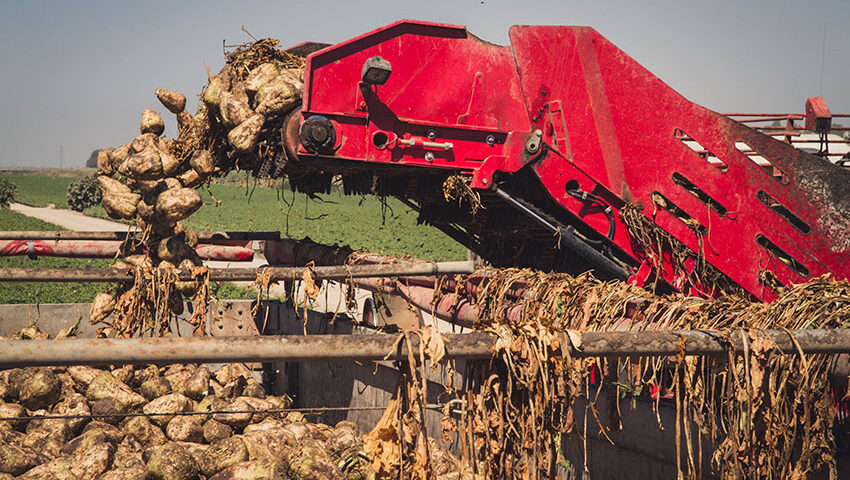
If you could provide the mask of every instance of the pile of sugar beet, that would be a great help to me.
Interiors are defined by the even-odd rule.
[[[103,196],[102,205],[109,216],[134,222],[142,233],[125,242],[117,268],[131,268],[137,272],[134,284],[126,284],[98,296],[93,302],[92,320],[99,322],[113,313],[111,325],[102,330],[104,336],[128,336],[168,324],[166,318],[169,314],[180,315],[185,297],[201,305],[189,321],[196,326],[196,333],[202,332],[206,298],[203,263],[195,252],[198,236],[180,223],[203,205],[198,189],[214,177],[235,170],[253,170],[280,160],[285,154],[280,143],[280,128],[286,115],[300,104],[303,86],[303,59],[279,50],[277,39],[263,39],[240,47],[226,55],[226,65],[217,73],[209,77],[194,115],[186,111],[186,96],[170,90],[158,89],[154,94],[166,110],[176,116],[177,138],[164,138],[165,123],[159,113],[152,109],[142,111],[139,135],[127,144],[102,150],[98,153],[97,172]],[[194,281],[169,282],[159,286],[151,279],[178,270],[193,272]],[[168,298],[164,309],[159,298]]]
[[[188,480],[367,479],[375,478],[371,460],[363,453],[364,439],[353,422],[343,421],[333,426],[308,422],[302,414],[292,410],[290,397],[268,395],[243,364],[228,364],[211,373],[205,365],[127,366],[105,369],[84,366],[24,368],[0,371],[0,418],[14,418],[0,421],[0,480],[12,478],[31,480],[103,480],[136,479]],[[433,469],[440,479],[460,478],[458,460],[431,440]],[[15,338],[45,338],[43,334],[31,328]],[[50,419],[25,419],[32,416],[63,417]]]

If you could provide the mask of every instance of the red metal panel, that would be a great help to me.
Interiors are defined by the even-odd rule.
[[[643,204],[656,223],[695,251],[702,250],[708,261],[756,296],[771,296],[758,282],[758,272],[770,264],[783,282],[798,282],[806,279],[770,256],[756,242],[756,235],[763,235],[807,267],[810,277],[830,272],[843,279],[850,276],[847,237],[850,229],[834,198],[826,198],[835,191],[812,173],[824,166],[821,160],[702,107],[685,99],[592,29],[585,27],[512,27],[511,37],[523,89],[532,112],[544,101],[561,100],[570,150],[561,152],[609,192],[625,200]],[[681,220],[654,206],[652,192],[660,192],[706,227],[708,233],[702,249],[694,232]],[[571,179],[562,175],[566,161],[541,163],[537,170],[545,186],[562,204],[568,205],[563,185]],[[723,217],[672,180],[673,172],[680,173],[730,211]],[[804,234],[758,199],[759,191],[764,191],[811,227],[811,232]],[[725,172],[710,164],[675,137],[677,129],[684,131],[729,166]],[[745,148],[742,141],[783,173],[781,182],[739,151]],[[534,125],[547,133],[545,116]],[[618,227],[617,243],[624,246],[623,229]]]
[[[447,167],[470,170],[492,155],[502,155],[508,132],[528,129],[528,122],[510,48],[487,43],[469,35],[463,27],[403,20],[308,56],[303,118],[319,113],[333,120],[342,138],[347,138],[335,153],[337,158]],[[419,147],[403,148],[377,148],[372,139],[376,132],[384,132],[390,139],[414,139],[422,141],[428,130],[435,130],[434,142],[452,142],[453,150],[432,149],[435,159],[429,162],[424,156],[427,149]],[[359,84],[362,64],[372,56],[380,56],[392,63],[392,74],[384,85],[372,87]],[[492,146],[484,143],[488,134],[496,134],[497,145]]]
[[[311,55],[307,65],[305,110],[351,114],[360,106],[357,102],[361,69],[365,60],[373,56],[381,56],[392,64],[392,74],[386,84],[378,87],[378,97],[394,115],[403,119],[449,125],[460,123],[495,128],[503,131],[522,130],[527,124],[510,48],[487,43],[469,35],[464,27],[403,20]],[[356,110],[365,117],[366,111]],[[479,111],[468,111],[471,106]],[[462,115],[466,121],[457,121]]]

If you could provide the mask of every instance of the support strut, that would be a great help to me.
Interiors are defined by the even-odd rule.
[[[515,199],[509,194],[503,190],[495,186],[491,189],[504,200],[508,203],[528,216],[536,222],[553,232],[554,235],[560,236],[560,242],[578,255],[582,257],[592,264],[596,266],[601,273],[612,278],[625,280],[629,277],[628,272],[604,255],[591,247],[581,240],[576,236],[572,227],[568,226],[564,227],[555,225],[521,203]]]

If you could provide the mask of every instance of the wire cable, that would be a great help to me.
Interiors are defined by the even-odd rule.
[[[216,410],[196,412],[156,412],[152,413],[138,412],[94,414],[41,415],[32,415],[12,417],[0,417],[0,422],[7,421],[81,419],[144,417],[171,416],[185,416],[226,414],[269,414],[298,412],[303,414],[318,415],[327,412],[350,411],[379,411],[386,410],[387,406],[344,406],[342,407],[312,407],[257,410]],[[433,410],[441,410],[446,404],[429,404],[424,407]]]

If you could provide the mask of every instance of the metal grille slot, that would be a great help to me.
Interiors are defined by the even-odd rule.
[[[801,232],[807,235],[810,231],[810,226],[803,220],[778,201],[765,191],[759,190],[757,193],[757,198],[766,206]]]
[[[810,275],[809,269],[800,262],[778,246],[762,234],[757,234],[755,238],[757,243],[779,260],[801,276],[806,277]]]
[[[788,176],[781,170],[774,165],[766,158],[746,143],[742,141],[737,141],[735,144],[735,148],[743,155],[776,180],[783,184],[787,184],[789,180]]]
[[[672,175],[673,182],[682,187],[701,201],[707,205],[721,216],[725,216],[727,212],[726,207],[721,204],[678,172],[674,172]]]
[[[707,234],[707,228],[659,192],[656,191],[652,193],[652,199],[655,204],[677,218],[688,226],[692,230],[699,235],[703,235]]]
[[[724,172],[728,170],[728,165],[699,143],[682,130],[678,128],[674,130],[674,137],[681,142],[713,166]]]

